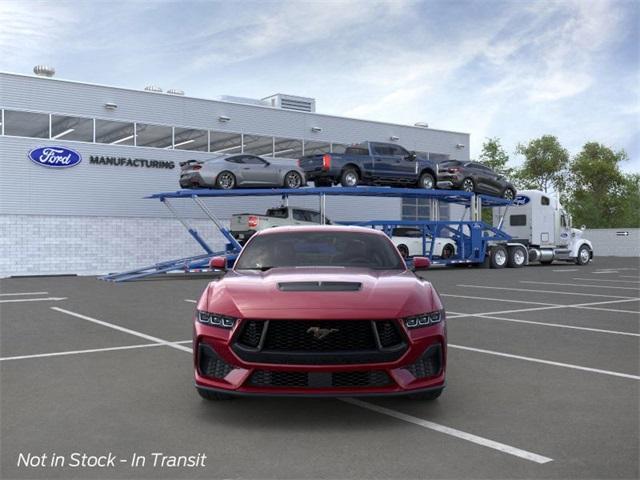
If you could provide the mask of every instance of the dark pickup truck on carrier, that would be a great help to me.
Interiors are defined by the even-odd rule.
[[[329,153],[306,156],[299,160],[299,165],[305,172],[307,180],[313,181],[316,187],[329,186],[338,183],[346,187],[353,187],[359,185],[385,185],[402,186],[432,189],[436,187],[438,169],[436,162],[430,160],[425,156],[411,152],[396,144],[369,142],[358,144],[347,147],[344,154]]]

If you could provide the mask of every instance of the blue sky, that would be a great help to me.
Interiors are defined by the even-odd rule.
[[[640,2],[635,0],[611,1],[409,1],[403,0],[247,1],[58,1],[0,0],[0,70],[28,74],[35,64],[54,64],[59,78],[136,88],[150,84],[186,90],[187,95],[208,98],[231,95],[260,98],[278,92],[315,97],[318,112],[406,124],[425,121],[432,127],[472,133],[471,155],[476,157],[485,138],[499,136],[512,157],[516,144],[544,134],[554,134],[573,155],[587,141],[594,140],[628,152],[630,159],[623,169],[640,173]]]

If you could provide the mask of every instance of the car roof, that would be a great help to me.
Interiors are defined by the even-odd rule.
[[[258,232],[254,235],[266,235],[282,233],[301,232],[320,232],[324,233],[333,232],[369,233],[369,234],[386,236],[382,231],[366,227],[352,226],[322,225],[315,226],[314,224],[309,226],[282,226],[270,228]]]

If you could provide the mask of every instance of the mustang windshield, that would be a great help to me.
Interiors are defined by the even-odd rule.
[[[359,267],[389,270],[405,269],[404,263],[391,241],[384,237],[376,234],[353,232],[334,232],[309,231],[301,232],[271,233],[256,237],[247,244],[236,263],[235,269],[254,269],[265,270],[278,267],[300,267],[311,266],[334,267]]]

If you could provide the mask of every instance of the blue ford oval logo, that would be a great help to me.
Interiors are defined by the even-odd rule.
[[[513,205],[517,206],[521,206],[526,204],[529,203],[530,199],[528,196],[522,195],[517,195],[515,199],[513,201]]]
[[[81,155],[75,151],[67,148],[55,146],[57,147],[41,147],[31,150],[28,155],[30,160],[39,165],[52,168],[67,168],[72,167],[80,163],[82,159]]]

